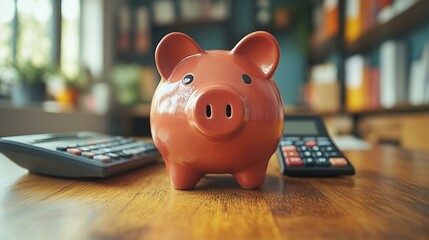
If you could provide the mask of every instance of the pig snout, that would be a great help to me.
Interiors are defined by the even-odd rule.
[[[205,88],[197,92],[192,102],[191,112],[193,121],[191,123],[199,130],[208,137],[217,138],[230,135],[238,131],[243,125],[245,121],[247,113],[247,107],[244,99],[238,91],[230,87],[222,85],[223,86],[213,86]]]

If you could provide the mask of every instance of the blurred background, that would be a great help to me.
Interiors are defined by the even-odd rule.
[[[130,136],[150,136],[149,123],[150,100],[159,79],[154,62],[154,50],[160,39],[169,32],[180,31],[190,35],[204,49],[232,49],[239,40],[252,31],[264,30],[273,34],[280,44],[281,59],[274,77],[282,94],[286,114],[319,114],[323,116],[331,134],[337,138],[364,139],[363,143],[388,143],[411,149],[429,150],[429,1],[424,0],[231,0],[43,0],[0,0],[0,136],[36,133],[87,130]]]

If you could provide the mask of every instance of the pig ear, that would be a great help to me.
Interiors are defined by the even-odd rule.
[[[177,32],[173,32],[165,36],[159,43],[156,49],[155,54],[155,61],[159,72],[161,76],[166,81],[170,76],[177,64],[183,60],[183,59],[192,55],[199,54],[203,52],[197,44],[192,38],[185,34]]]
[[[262,31],[258,31],[250,34],[246,36],[233,48],[232,53],[247,58],[258,66],[267,78],[271,78],[275,71],[278,65],[279,59],[279,47],[277,42],[275,38],[270,34]]]

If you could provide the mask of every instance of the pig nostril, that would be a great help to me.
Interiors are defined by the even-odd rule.
[[[230,104],[227,104],[226,107],[226,114],[227,118],[231,118],[232,114],[232,108]]]
[[[206,105],[206,116],[207,118],[211,118],[212,114],[211,105]]]

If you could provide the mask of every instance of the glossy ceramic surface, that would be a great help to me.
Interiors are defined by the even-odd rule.
[[[248,189],[259,188],[264,182],[268,160],[276,149],[282,134],[283,124],[283,103],[277,87],[272,77],[279,61],[279,47],[274,37],[267,32],[255,32],[246,36],[230,51],[219,50],[204,51],[187,35],[178,32],[166,35],[157,46],[155,57],[157,68],[162,78],[153,97],[150,116],[152,136],[165,161],[172,185],[179,189],[189,189],[194,187],[201,177],[209,173],[229,173],[233,175],[241,187]]]

